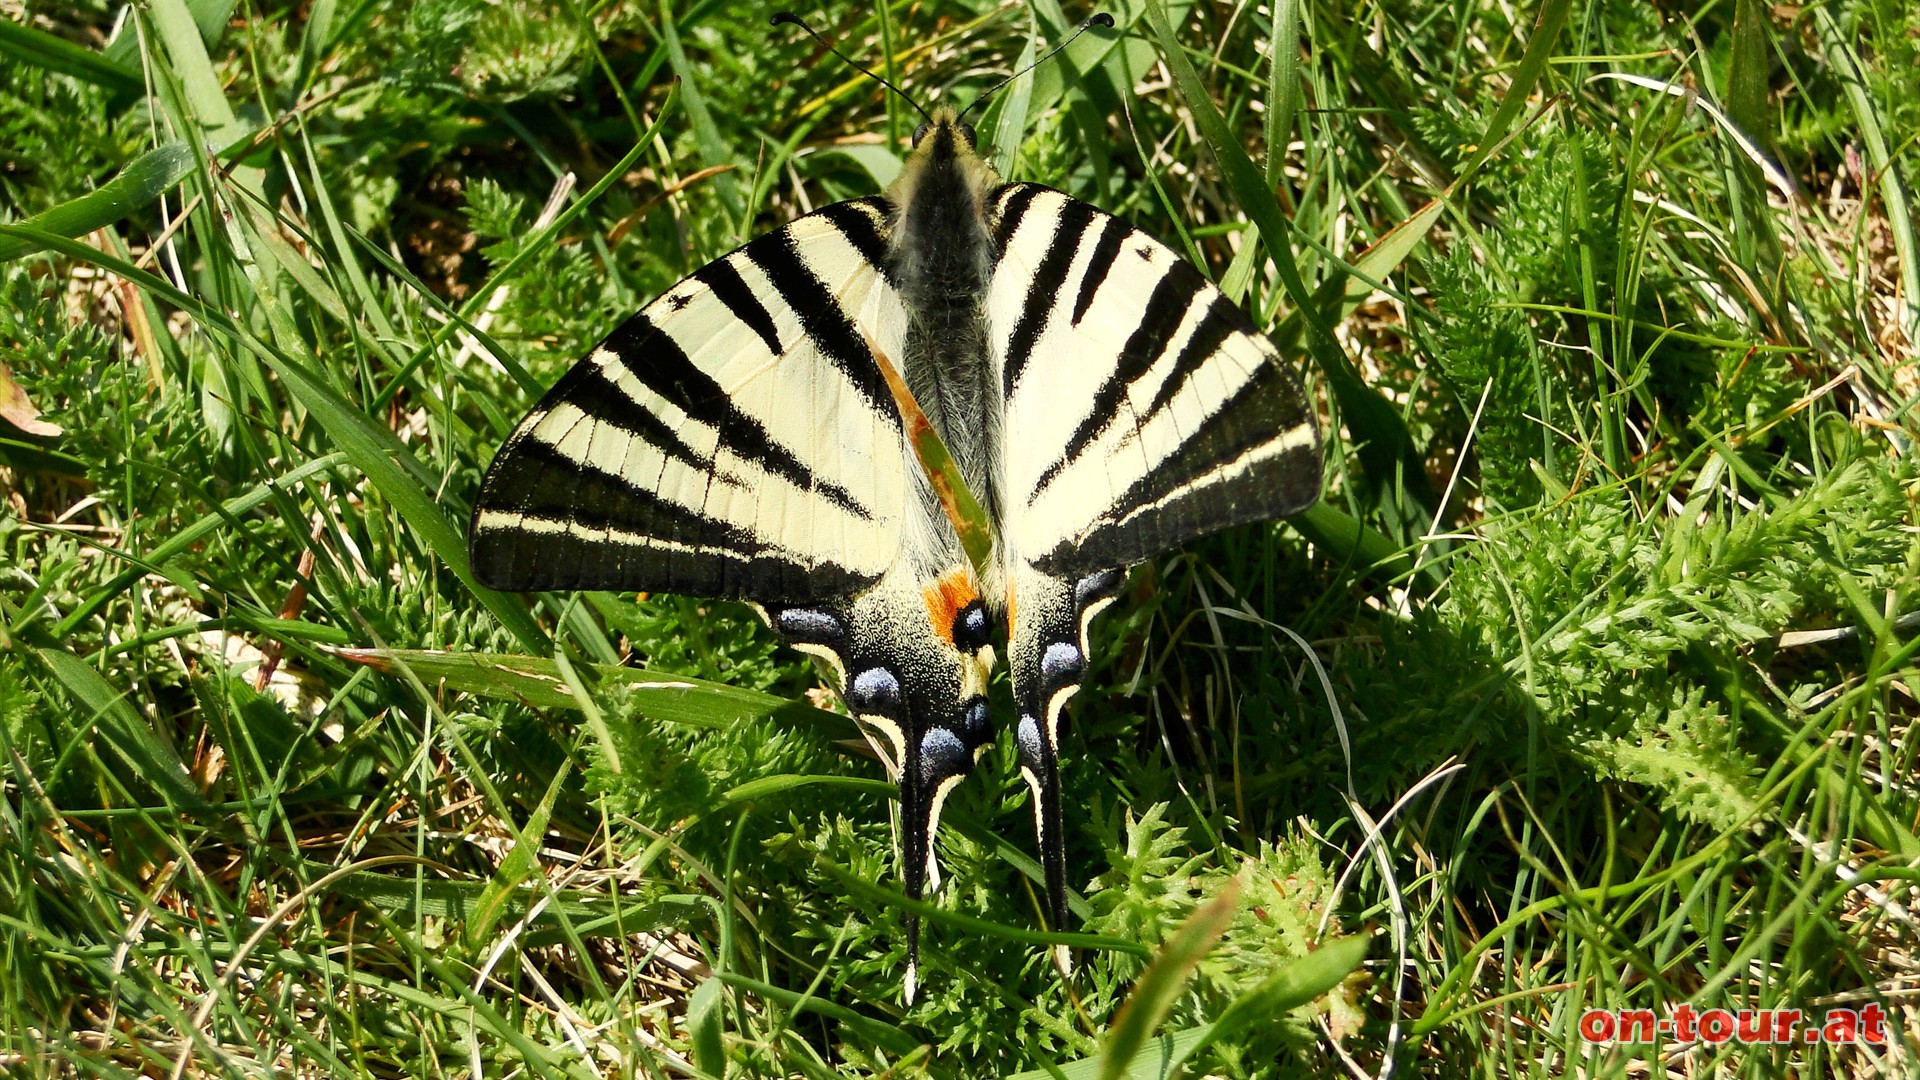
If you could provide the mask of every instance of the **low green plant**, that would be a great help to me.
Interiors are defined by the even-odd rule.
[[[741,606],[667,595],[499,596],[469,580],[462,525],[483,470],[519,415],[591,342],[682,275],[812,206],[870,193],[897,170],[913,112],[755,11],[716,5],[267,4],[160,0],[0,9],[0,1039],[8,1075],[1388,1075],[1900,1075],[1920,1035],[1900,1009],[1912,953],[1915,493],[1912,348],[1920,283],[1906,160],[1916,133],[1914,15],[1898,3],[1482,6],[1120,3],[1117,36],[1090,35],[980,116],[1011,176],[1054,184],[1174,243],[1253,310],[1304,371],[1328,432],[1326,499],[1296,522],[1236,529],[1139,568],[1106,616],[1064,740],[1072,924],[1048,927],[1009,732],[948,802],[917,1001],[902,1001],[903,917],[884,769],[805,664]],[[1011,10],[973,2],[802,12],[925,104],[966,101],[1089,13],[1043,0]],[[1877,1002],[1897,1017],[1887,1046],[1591,1045],[1576,1027],[1586,1008],[1803,1008]]]

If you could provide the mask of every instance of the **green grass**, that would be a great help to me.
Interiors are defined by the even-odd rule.
[[[1064,187],[1188,250],[1297,356],[1330,425],[1326,502],[1296,522],[1236,530],[1144,566],[1096,629],[1097,659],[1064,741],[1076,926],[1044,928],[1028,807],[1007,739],[950,803],[918,1002],[902,1006],[902,916],[882,772],[805,667],[739,606],[664,596],[503,597],[477,588],[463,565],[467,501],[513,420],[602,332],[688,271],[805,209],[874,191],[895,165],[913,113],[794,34],[726,5],[150,2],[109,42],[114,6],[0,6],[0,361],[55,435],[0,397],[0,1073],[22,1076],[1158,1075],[1171,1054],[1191,1076],[1915,1075],[1914,760],[1919,269],[1911,197],[1920,110],[1920,17],[1900,1],[1648,3],[1111,5],[1125,36],[1090,37],[1002,97],[980,122],[1011,175]],[[966,100],[1089,12],[1033,3],[802,10],[924,101]],[[1876,1003],[1894,1018],[1886,1047],[1586,1046],[1575,1025],[1586,1008],[1803,1008]],[[1048,959],[1063,929],[1079,947],[1070,981]]]

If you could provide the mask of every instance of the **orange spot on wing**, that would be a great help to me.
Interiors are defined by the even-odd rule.
[[[949,572],[922,589],[933,632],[949,646],[953,645],[953,626],[957,614],[978,597],[969,568],[961,568]]]

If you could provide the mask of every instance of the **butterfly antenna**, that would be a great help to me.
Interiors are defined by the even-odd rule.
[[[956,120],[960,119],[987,100],[992,95],[1010,83],[1050,60],[1093,26],[1112,28],[1115,24],[1113,17],[1105,12],[1095,14],[1080,24],[1074,33],[1046,54],[1019,71],[1009,76],[983,93],[958,114]]]
[[[792,12],[782,11],[772,15],[771,22],[773,26],[790,25],[797,26],[846,63],[894,92],[920,113],[929,122],[933,121],[931,115],[918,103],[892,82],[862,65],[841,51],[829,40]]]

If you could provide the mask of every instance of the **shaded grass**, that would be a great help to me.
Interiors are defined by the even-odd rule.
[[[616,319],[750,234],[886,181],[907,123],[871,86],[750,14],[716,6],[327,5],[254,9],[154,0],[109,44],[105,6],[34,15],[0,38],[0,166],[1,263],[0,358],[61,436],[0,436],[10,510],[0,517],[0,783],[0,1055],[20,1075],[237,1074],[1008,1074],[1078,1061],[1089,1075],[1136,979],[1170,1042],[1131,1022],[1109,1046],[1177,1047],[1211,1075],[1631,1073],[1661,1065],[1734,1076],[1911,1070],[1912,691],[1914,250],[1905,177],[1915,131],[1914,16],[1890,0],[1774,12],[1748,0],[1686,12],[1633,3],[1494,7],[1114,4],[1124,35],[1090,35],[981,118],[1013,175],[1059,185],[1188,249],[1303,359],[1331,429],[1326,506],[1297,524],[1236,530],[1141,568],[1107,617],[1067,744],[1074,927],[1043,928],[1025,795],[1003,745],[951,801],[919,1002],[901,1007],[901,915],[880,769],[841,721],[801,703],[816,680],[739,607],[664,596],[499,597],[471,585],[458,524],[486,462],[522,409]],[[1085,14],[1041,0],[1029,7],[809,11],[927,100],[966,99]],[[1896,1018],[1887,1047],[1586,1046],[1574,1026],[1586,1007],[1883,1005]],[[1292,962],[1337,933],[1374,936],[1366,971],[1305,1007],[1273,988],[1311,983]],[[1162,955],[1188,982],[1143,974],[1200,911],[1219,942]],[[606,670],[624,659],[691,684],[666,690]],[[1077,976],[1060,980],[1041,941],[1079,944]],[[477,672],[471,656],[553,655]]]

